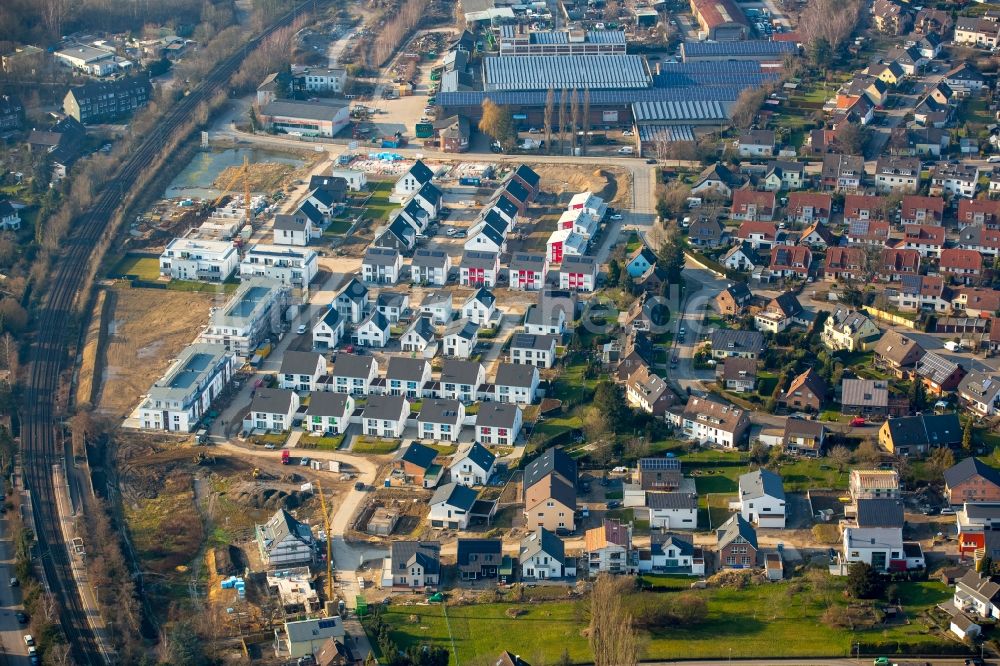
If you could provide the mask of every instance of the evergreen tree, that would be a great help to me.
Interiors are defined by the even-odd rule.
[[[961,445],[963,450],[967,453],[971,453],[972,449],[972,420],[970,417],[966,422],[963,432]]]

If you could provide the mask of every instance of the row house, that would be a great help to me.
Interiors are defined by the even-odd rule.
[[[914,224],[904,227],[903,249],[917,250],[922,257],[929,257],[940,258],[945,242],[945,228],[940,226]]]
[[[735,239],[742,243],[749,243],[754,250],[766,250],[778,243],[778,231],[777,227],[773,222],[759,221],[748,221],[741,224],[736,234]]]
[[[414,254],[410,266],[410,279],[415,284],[443,287],[447,284],[449,273],[451,269],[451,259],[449,254],[442,250],[420,248]]]
[[[775,194],[771,192],[763,192],[745,189],[741,189],[734,192],[731,208],[731,215],[732,219],[744,221],[769,221],[773,220],[776,206],[775,201]]]
[[[881,251],[879,269],[879,278],[889,282],[899,281],[906,275],[918,275],[921,261],[921,256],[918,250],[897,248],[885,248]]]
[[[762,180],[763,188],[768,191],[789,190],[796,190],[802,188],[805,184],[805,164],[797,161],[776,160],[768,163],[766,172]]]
[[[890,226],[887,221],[881,220],[862,219],[853,221],[848,224],[847,238],[849,243],[853,244],[874,246],[881,247],[885,245],[889,238]]]
[[[890,299],[898,309],[912,311],[927,310],[935,312],[948,312],[951,307],[950,301],[946,298],[947,293],[944,281],[941,276],[918,275],[908,275],[901,278],[899,286],[895,288],[895,292],[888,295]]]
[[[557,264],[562,262],[564,256],[580,256],[586,253],[588,242],[585,237],[569,229],[557,229],[552,233],[547,241],[546,246],[547,257],[550,263]]]
[[[366,283],[387,284],[396,284],[399,279],[402,267],[402,257],[396,249],[375,247],[369,247],[365,253],[362,264],[362,278]]]
[[[824,188],[840,191],[854,191],[859,190],[865,174],[864,167],[864,158],[860,156],[840,154],[829,154],[824,156],[821,172],[821,183]]]
[[[835,235],[829,228],[818,223],[813,223],[803,230],[798,242],[803,245],[821,249],[837,245],[839,241],[839,237]]]
[[[548,264],[547,257],[541,254],[513,253],[508,266],[508,284],[511,289],[518,290],[540,290],[544,285],[548,271]]]
[[[919,158],[911,157],[881,157],[877,160],[875,175],[875,186],[877,191],[884,193],[898,192],[913,193],[919,188],[921,166]]]
[[[982,90],[986,85],[986,80],[983,74],[978,71],[968,63],[962,63],[947,72],[942,80],[957,94],[964,96],[969,96]]]
[[[801,245],[794,246],[780,246],[773,248],[769,268],[772,277],[790,278],[794,277],[804,279],[808,277],[812,259],[812,253],[808,247]]]
[[[1000,229],[986,227],[978,225],[972,225],[961,228],[958,243],[961,248],[975,251],[983,256],[994,258],[1000,255]]]
[[[980,173],[979,167],[969,164],[957,164],[939,163],[932,168],[931,178],[930,195],[934,196],[945,194],[951,196],[973,198],[978,190],[978,181]]]
[[[989,19],[980,17],[961,16],[956,19],[953,40],[955,44],[970,46],[992,50],[996,48],[1000,37],[1000,23]]]
[[[420,306],[420,315],[430,318],[433,323],[437,325],[446,324],[452,320],[454,310],[453,305],[452,296],[449,292],[442,290],[426,292]]]
[[[851,280],[860,281],[864,280],[867,272],[867,254],[862,247],[832,247],[827,250],[823,268],[823,278],[830,280]]]
[[[955,288],[952,297],[952,305],[954,309],[964,311],[966,316],[974,317],[993,316],[1000,308],[1000,291],[985,288],[965,287]]]
[[[596,287],[598,271],[598,264],[595,257],[583,255],[584,256],[568,256],[564,258],[559,271],[559,283],[560,289],[566,289],[574,291],[593,292]]]
[[[903,225],[914,224],[939,225],[943,223],[944,209],[944,200],[940,197],[934,197],[914,195],[905,195],[902,200],[900,214],[900,219]]]
[[[478,287],[494,287],[497,283],[500,268],[499,253],[472,250],[466,250],[463,255],[459,268],[460,272],[460,282],[461,286]]]
[[[939,263],[939,271],[943,274],[953,277],[958,281],[967,284],[977,281],[983,273],[983,261],[982,256],[978,251],[959,248],[949,248],[942,251]]]
[[[855,221],[868,220],[878,220],[886,218],[886,201],[884,197],[867,195],[847,195],[844,200],[844,222],[849,225]]]
[[[829,194],[810,192],[794,192],[788,195],[788,200],[785,210],[787,219],[792,222],[808,225],[813,223],[828,224],[830,219],[832,204],[832,199]]]
[[[1000,226],[1000,201],[989,199],[961,199],[959,203],[957,217],[960,226],[975,225],[990,227]]]

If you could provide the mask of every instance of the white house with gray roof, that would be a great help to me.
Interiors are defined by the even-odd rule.
[[[350,323],[357,324],[361,322],[372,307],[369,289],[353,277],[334,299],[334,306],[341,318]]]
[[[565,332],[568,319],[566,309],[562,304],[549,302],[542,298],[539,303],[530,305],[525,314],[524,327],[526,333],[538,335],[560,335]]]
[[[451,293],[443,290],[427,292],[420,305],[420,313],[431,318],[433,323],[437,325],[445,324],[449,323],[452,319],[454,311]]]
[[[480,326],[487,327],[492,320],[496,312],[496,299],[492,292],[485,288],[481,288],[468,298],[462,308],[462,316]]]
[[[317,352],[295,351],[286,351],[283,355],[278,375],[279,388],[297,391],[316,391],[317,382],[321,376],[326,374],[326,360],[323,354]]]
[[[406,420],[410,414],[410,403],[404,396],[376,395],[370,395],[361,416],[364,435],[389,438],[398,438],[402,436]]]
[[[139,408],[139,421],[143,429],[179,432],[190,432],[208,411],[215,398],[221,393],[231,380],[236,368],[235,357],[221,345],[196,343],[185,348],[160,379],[153,384]]]
[[[476,440],[486,445],[507,446],[513,446],[520,432],[523,422],[523,414],[521,409],[518,405],[511,403],[488,402],[480,404],[475,422]]]
[[[345,332],[344,320],[340,316],[336,308],[330,307],[317,321],[313,326],[312,332],[313,344],[315,348],[327,350],[335,348],[343,337]]]
[[[409,296],[407,293],[395,291],[383,291],[378,294],[375,304],[375,310],[381,314],[392,324],[398,323],[409,308]]]
[[[312,222],[308,216],[299,212],[292,214],[276,214],[273,223],[273,244],[305,247],[313,237],[314,231]]]
[[[298,521],[285,510],[281,508],[264,524],[257,524],[255,530],[256,541],[262,561],[269,569],[312,564],[315,553],[315,542],[309,526]]]
[[[556,349],[558,338],[554,335],[539,335],[524,333],[518,333],[513,336],[510,347],[510,361],[516,364],[532,365],[541,368],[550,368],[554,366],[556,358]]]
[[[336,392],[345,393],[357,396],[370,394],[372,383],[379,373],[378,365],[373,357],[357,355],[340,352],[334,357],[333,368],[331,372],[332,385]]]
[[[485,369],[480,362],[455,359],[445,359],[440,376],[439,389],[440,397],[459,400],[467,404],[476,400],[479,387],[485,383],[486,376]]]
[[[479,494],[476,491],[468,487],[453,482],[438,487],[429,502],[430,508],[428,520],[432,527],[464,530],[468,528],[472,515],[472,511]]]
[[[348,426],[355,407],[355,402],[353,397],[347,394],[330,392],[317,392],[312,394],[303,424],[305,430],[316,434],[335,435],[342,434]]]
[[[499,272],[499,254],[495,252],[468,250],[463,254],[459,267],[460,284],[464,286],[471,286],[492,287],[496,285]]]
[[[448,276],[452,265],[450,255],[442,250],[420,248],[414,253],[410,266],[410,278],[413,283],[418,284],[443,287],[447,284]]]
[[[463,318],[450,323],[445,330],[443,338],[443,349],[446,356],[467,359],[471,356],[478,341],[479,325],[467,319]]]
[[[258,388],[251,402],[249,413],[245,420],[248,425],[246,429],[267,430],[282,432],[291,429],[293,418],[299,407],[300,403],[298,394],[294,391],[282,389]]]
[[[575,577],[576,573],[574,559],[566,556],[564,542],[554,533],[542,527],[536,527],[534,531],[521,540],[518,560],[522,580],[541,580],[558,579],[568,577]]]
[[[282,629],[275,629],[276,649],[276,656],[281,659],[289,660],[296,660],[305,657],[312,657],[320,653],[327,641],[336,642],[342,644],[346,634],[342,620],[337,614],[330,617],[312,618],[285,622]]]
[[[540,380],[540,375],[538,369],[531,365],[510,363],[500,363],[497,369],[494,384],[494,400],[503,403],[513,403],[525,405],[533,404],[537,398]]]
[[[435,343],[435,329],[430,317],[420,316],[414,319],[404,332],[400,339],[401,348],[403,352],[417,352],[431,357],[438,346]]]
[[[399,280],[402,267],[402,257],[396,249],[370,246],[365,253],[362,264],[362,278],[366,283],[385,284],[396,284]]]
[[[423,161],[418,159],[407,171],[400,176],[393,188],[393,194],[389,199],[399,202],[419,191],[424,184],[429,183],[433,179],[434,173]]]
[[[457,442],[464,422],[466,410],[464,405],[457,400],[428,398],[421,403],[421,409],[417,417],[418,436],[422,439],[437,441]]]
[[[372,311],[357,327],[353,335],[359,345],[367,347],[380,348],[385,347],[390,338],[390,322],[383,314],[377,311]]]
[[[420,589],[436,587],[440,581],[440,543],[435,541],[394,541],[391,545],[389,557],[385,558],[381,587],[385,589]]]
[[[465,486],[479,486],[487,484],[495,469],[496,456],[476,441],[472,446],[454,457],[450,467],[450,473],[451,481]]]
[[[785,494],[781,477],[773,472],[765,469],[759,469],[739,476],[739,495],[740,515],[747,521],[763,528],[784,528],[786,519]]]
[[[423,359],[394,356],[389,359],[386,375],[385,387],[387,395],[403,395],[410,399],[419,399],[423,394],[424,386],[432,381],[432,373],[430,363]]]
[[[697,529],[698,524],[697,520],[698,498],[696,494],[684,492],[660,492],[650,491],[646,493],[646,506],[649,516],[650,527],[655,528],[675,530],[679,529],[692,530]]]

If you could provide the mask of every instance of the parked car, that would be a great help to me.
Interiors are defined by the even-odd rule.
[[[296,332],[300,335],[305,334],[307,328],[305,324],[301,324],[297,327]]]
[[[853,418],[850,423],[850,426],[857,427],[862,426],[866,424],[866,420],[862,417],[858,416]]]
[[[620,213],[615,212],[617,213],[613,213],[610,217],[610,219],[614,221],[618,221],[623,219],[623,215]]]
[[[18,623],[23,625],[28,623],[28,616],[23,612],[16,612],[15,617]]]
[[[273,443],[266,443],[264,447],[265,449],[272,450],[276,449],[276,445]]]
[[[607,502],[606,507],[610,510],[618,508],[622,506],[622,501],[618,500],[612,500]]]
[[[35,643],[32,635],[28,634],[23,636],[23,640],[26,646],[30,647],[35,645]]]

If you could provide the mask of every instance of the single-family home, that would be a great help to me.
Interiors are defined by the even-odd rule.
[[[279,214],[274,215],[273,230],[273,244],[278,245],[290,245],[303,247],[307,245],[314,234],[312,222],[306,215],[298,213],[294,214]]]
[[[789,409],[818,412],[826,398],[827,388],[825,382],[815,369],[810,368],[796,376],[781,397],[779,401]]]
[[[731,218],[736,220],[760,222],[768,222],[773,220],[776,207],[774,192],[760,191],[745,189],[739,189],[733,193],[731,209]]]
[[[716,367],[716,374],[718,382],[726,389],[739,393],[746,392],[751,392],[755,390],[757,379],[757,360],[738,357],[732,357],[726,359]]]
[[[402,257],[396,249],[370,246],[366,251],[362,263],[362,278],[366,283],[387,284],[395,284],[399,280],[402,267]]]
[[[414,194],[433,179],[434,173],[422,160],[418,159],[407,171],[402,174],[395,184],[393,190],[393,195],[397,201],[402,201]]]
[[[433,488],[438,484],[441,474],[441,467],[435,464],[438,452],[434,449],[417,442],[412,442],[393,463],[393,476],[400,478],[402,483],[424,488]]]
[[[430,382],[432,377],[430,363],[423,359],[394,356],[389,359],[385,379],[385,392],[389,395],[402,395],[412,400],[419,400],[423,395],[424,386]]]
[[[650,527],[654,529],[685,529],[692,530],[697,529],[698,498],[696,494],[687,492],[665,491],[648,491],[645,493],[646,499],[646,507],[648,511]]]
[[[485,287],[481,287],[467,299],[463,305],[461,313],[464,318],[479,326],[485,327],[490,325],[496,313],[496,299],[493,293]]]
[[[371,298],[368,288],[353,277],[334,299],[334,306],[343,321],[353,324],[357,324],[361,322],[372,307]]]
[[[370,356],[363,356],[338,352],[335,357],[331,376],[333,387],[336,392],[347,393],[356,396],[369,394],[372,383],[378,375],[379,370],[376,360]]]
[[[773,222],[761,221],[746,221],[741,224],[734,238],[742,243],[749,243],[754,250],[766,250],[771,248],[777,241],[778,232],[777,227]]]
[[[773,191],[784,190],[795,190],[803,187],[805,176],[805,164],[800,162],[783,160],[776,160],[768,163],[766,171],[762,181],[765,190]]]
[[[865,174],[863,156],[836,153],[824,155],[821,171],[821,182],[824,188],[840,191],[852,192],[859,189]]]
[[[846,414],[854,414],[872,417],[885,417],[889,411],[889,400],[888,385],[885,380],[879,380],[846,378],[842,380],[840,401],[842,412]]]
[[[314,561],[316,543],[309,526],[298,521],[283,509],[279,509],[266,523],[255,525],[255,538],[261,558],[265,565],[274,569],[291,566],[309,565]]]
[[[489,481],[494,472],[496,459],[496,455],[478,442],[474,442],[471,446],[463,452],[455,456],[449,469],[451,481],[468,486],[486,485]]]
[[[390,548],[390,556],[386,559],[382,582],[383,589],[434,589],[439,585],[441,568],[440,559],[440,543],[435,541],[392,541]]]
[[[938,395],[955,390],[966,373],[962,364],[935,352],[927,352],[917,361],[914,370],[914,375],[920,378],[931,393]]]
[[[523,414],[521,408],[515,403],[484,402],[480,404],[475,420],[476,441],[487,445],[512,446],[516,442],[523,424]]]
[[[740,514],[734,514],[716,530],[716,549],[719,554],[719,568],[754,568],[757,564],[758,545],[756,532],[751,524]]]
[[[962,379],[958,386],[957,391],[961,404],[978,416],[985,417],[994,417],[1000,410],[1000,377],[977,371],[972,371]]]
[[[355,408],[355,402],[353,397],[347,394],[323,391],[312,393],[305,417],[303,422],[305,429],[311,432],[324,435],[339,435],[345,431]]]
[[[868,255],[863,247],[831,247],[827,250],[822,271],[824,279],[839,281],[864,281],[869,269]]]
[[[775,150],[775,132],[771,130],[765,130],[758,129],[745,131],[737,140],[738,152],[739,156],[744,157],[769,157],[773,155]]]
[[[426,292],[420,306],[420,313],[425,316],[430,317],[433,323],[437,325],[449,323],[453,316],[453,310],[452,295],[448,291],[441,290]]]
[[[313,344],[315,348],[328,350],[336,348],[345,333],[345,328],[344,321],[340,316],[337,310],[332,306],[317,320],[312,329]]]
[[[860,470],[856,469],[851,471],[849,479],[849,490],[851,498],[855,500],[864,499],[877,499],[881,498],[898,499],[900,495],[899,475],[897,471],[892,469],[884,470]]]
[[[420,248],[414,254],[410,266],[410,278],[413,283],[425,285],[442,287],[446,285],[451,267],[451,259],[449,254],[442,250]]]
[[[710,338],[710,342],[713,359],[725,359],[731,357],[741,357],[751,359],[758,359],[763,352],[765,345],[764,335],[757,331],[744,331],[728,329],[715,329]]]
[[[927,454],[931,448],[959,446],[962,436],[962,429],[956,414],[920,414],[912,416],[889,418],[879,430],[879,444],[894,455],[905,456],[921,456]]]
[[[944,472],[945,490],[945,496],[950,506],[955,506],[970,503],[1000,502],[1000,472],[975,457],[971,456],[962,460]]]
[[[493,288],[497,283],[500,268],[499,253],[473,250],[467,250],[463,254],[459,267],[461,286]]]
[[[787,203],[785,207],[786,217],[789,221],[806,225],[815,223],[828,224],[830,219],[832,204],[831,195],[826,193],[806,192],[793,192],[789,194]]]
[[[367,347],[380,348],[385,347],[391,336],[389,319],[381,313],[374,309],[357,327],[352,337],[356,339],[358,345]]]
[[[299,395],[294,391],[285,389],[258,388],[253,398],[245,422],[249,425],[248,429],[267,430],[280,432],[288,430],[292,427],[293,418],[298,410],[300,403]]]
[[[729,285],[718,294],[714,300],[718,311],[722,316],[733,317],[741,315],[749,305],[753,299],[753,295],[746,283],[737,282]]]
[[[793,417],[786,419],[782,443],[787,454],[799,456],[817,458],[822,456],[825,441],[826,429],[821,422]]]
[[[729,244],[729,235],[722,223],[717,219],[712,218],[698,217],[690,226],[688,230],[688,242],[698,247],[709,248],[716,248]]]
[[[480,362],[455,359],[445,359],[440,376],[440,397],[453,399],[457,399],[467,404],[476,400],[478,395],[479,389],[485,382],[485,369]]]
[[[650,268],[656,265],[657,259],[656,254],[643,243],[627,258],[625,265],[626,272],[633,278],[637,278],[644,274]]]
[[[574,577],[576,573],[574,559],[566,556],[564,543],[554,532],[542,527],[537,527],[520,541],[518,563],[522,580],[548,580]]]
[[[321,353],[301,351],[286,351],[283,355],[278,375],[279,387],[283,389],[290,389],[296,391],[315,391],[319,377],[326,374],[326,359]]]
[[[553,335],[540,335],[525,333],[516,333],[512,338],[509,350],[511,363],[533,365],[540,368],[550,368],[554,366],[556,358],[556,349],[558,342],[558,337]]]
[[[361,416],[362,422],[362,431],[364,435],[375,437],[400,438],[404,429],[406,420],[410,414],[410,404],[406,397],[401,395],[370,395]]]
[[[537,367],[531,365],[501,362],[498,366],[494,382],[494,400],[503,403],[513,403],[525,405],[533,404],[538,396],[540,377]]]
[[[592,578],[602,573],[617,574],[627,574],[636,573],[638,569],[637,552],[632,549],[632,523],[624,524],[619,520],[605,518],[603,525],[585,531],[584,550],[588,565],[588,573]]]
[[[471,581],[497,578],[504,558],[502,550],[502,541],[498,539],[477,539],[461,538],[457,540],[456,565],[461,581]]]
[[[653,533],[650,538],[650,545],[648,549],[639,549],[639,572],[661,572],[673,574],[683,574],[702,577],[705,573],[705,563],[703,549],[693,544],[693,538],[689,535],[670,533]]]
[[[377,295],[375,303],[375,310],[386,318],[390,324],[397,324],[409,311],[409,296],[407,292],[383,290]]]
[[[743,519],[760,527],[785,528],[786,512],[786,500],[781,477],[773,472],[764,468],[740,475],[738,484],[739,488],[740,515]]]
[[[747,411],[733,405],[699,397],[691,396],[682,410],[669,410],[667,414],[669,419],[680,428],[684,437],[703,443],[717,444],[729,448],[735,448],[743,441],[750,427],[750,421]]]
[[[418,438],[429,440],[451,442],[457,442],[460,434],[465,417],[465,406],[459,401],[451,399],[440,399],[428,398],[423,401],[417,418]]]
[[[560,529],[571,533],[575,528],[577,464],[561,447],[554,447],[547,450],[525,467],[522,484],[524,501],[524,513],[527,529],[533,529],[541,527],[554,532]]]
[[[425,316],[418,316],[412,321],[400,338],[401,350],[405,352],[415,352],[424,353],[428,351],[435,342],[435,329],[431,317]]]
[[[873,348],[874,354],[873,362],[876,368],[891,372],[896,378],[907,379],[911,376],[918,360],[926,353],[923,347],[908,337],[897,331],[890,329],[875,343]]]
[[[863,345],[876,339],[880,333],[878,326],[867,316],[859,312],[843,307],[838,307],[826,319],[821,336],[822,344],[832,351],[854,351],[862,349]]]
[[[464,359],[470,358],[478,342],[479,325],[465,318],[461,318],[450,323],[445,329],[442,340],[443,346],[443,353],[447,356]]]

